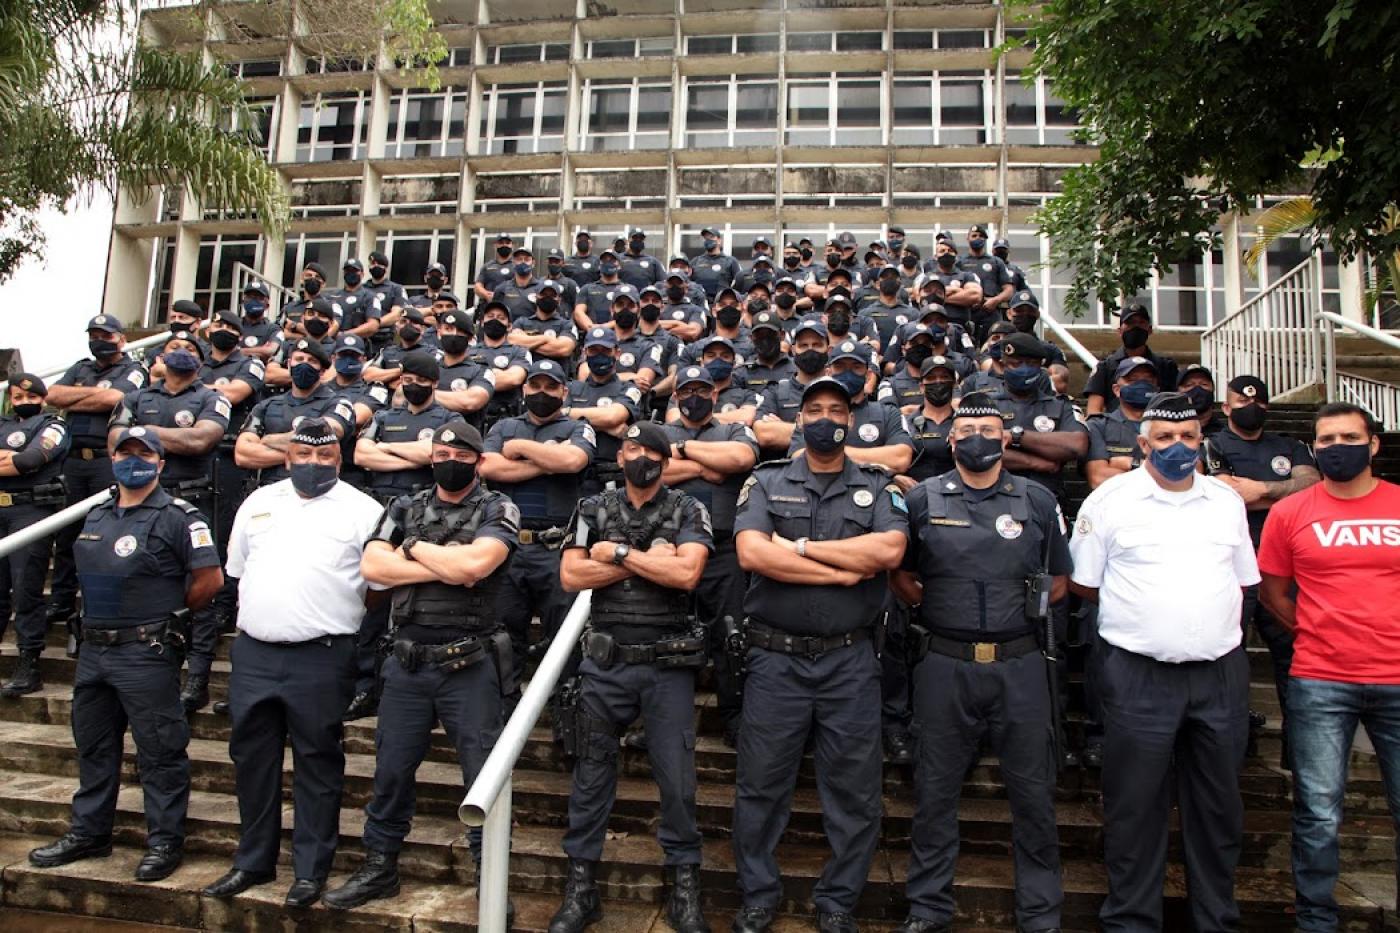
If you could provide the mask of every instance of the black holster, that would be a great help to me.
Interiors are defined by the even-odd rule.
[[[192,611],[186,607],[172,612],[167,620],[165,630],[160,640],[164,650],[170,654],[178,666],[182,665],[190,647],[191,641]]]
[[[520,673],[515,666],[511,639],[508,632],[498,631],[489,637],[492,656],[497,669],[499,687],[502,696],[507,697],[516,693],[520,687]]]
[[[748,641],[744,627],[732,616],[727,615],[722,618],[724,645],[724,651],[729,660],[730,668],[734,673],[736,677],[742,677],[746,670],[746,664],[748,649]]]

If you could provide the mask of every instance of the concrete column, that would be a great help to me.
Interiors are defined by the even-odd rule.
[[[1236,211],[1232,211],[1222,216],[1223,246],[1223,276],[1225,308],[1223,316],[1218,314],[1214,323],[1218,323],[1222,317],[1233,314],[1239,310],[1243,300],[1243,289],[1242,272],[1243,262],[1240,235],[1241,215]]]
[[[1349,320],[1374,326],[1380,326],[1373,319],[1372,309],[1366,305],[1364,271],[1368,259],[1365,253],[1358,253],[1352,262],[1340,262],[1338,271],[1340,291],[1340,314]]]

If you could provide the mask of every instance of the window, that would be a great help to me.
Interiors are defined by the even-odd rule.
[[[398,90],[390,101],[386,132],[385,156],[390,157],[432,157],[460,155],[464,150],[464,128],[467,106],[467,92],[461,88],[447,87],[437,92],[417,90]]]
[[[424,289],[424,273],[428,265],[435,262],[444,264],[451,276],[455,251],[455,234],[450,231],[390,231],[379,237],[376,247],[389,257],[389,278],[405,286],[406,291],[412,295]]]
[[[934,32],[930,30],[900,30],[893,33],[893,46],[895,50],[928,50],[934,48]]]
[[[488,154],[509,153],[554,152],[562,149],[567,93],[566,83],[557,81],[526,84],[490,85],[483,95],[481,132],[483,152]]]
[[[299,218],[354,216],[360,212],[362,183],[360,178],[348,179],[296,179],[291,182],[290,198],[292,215]]]
[[[322,266],[329,278],[328,287],[334,287],[340,284],[339,276],[345,260],[355,255],[355,233],[346,232],[338,234],[315,234],[289,235],[285,241],[282,286],[294,290],[298,288],[306,263],[315,262]]]
[[[234,293],[234,268],[237,262],[256,269],[262,252],[262,241],[258,236],[239,235],[208,235],[201,239],[196,269],[194,294],[190,297],[212,312],[238,307],[239,296]]]
[[[449,48],[447,58],[439,65],[442,67],[461,67],[472,65],[473,49],[469,46]]]
[[[982,71],[967,72],[957,71],[895,77],[893,84],[893,126],[890,139],[893,145],[956,145],[983,144],[988,141],[990,125],[988,106],[991,96],[988,92],[990,74]]]
[[[774,78],[739,75],[696,78],[687,80],[686,97],[686,146],[693,148],[772,145],[777,143],[778,101],[778,85]]]
[[[278,58],[271,58],[227,63],[226,68],[231,77],[247,79],[262,77],[276,77],[282,74],[282,60]]]
[[[547,61],[567,61],[570,56],[570,47],[567,42],[550,43],[509,44],[488,47],[486,51],[486,62],[492,64],[504,64]]]
[[[807,51],[836,52],[857,51],[880,51],[883,47],[883,31],[865,31],[851,32],[843,31],[834,33],[818,32],[790,32],[787,37],[787,50],[791,52]]]
[[[307,56],[305,70],[305,74],[316,74],[369,71],[374,69],[373,60],[368,58],[364,59],[350,57],[346,58],[338,58],[322,56]]]
[[[585,81],[584,98],[586,121],[580,145],[590,151],[609,151],[666,148],[668,144],[671,106],[671,85],[669,79],[636,78],[591,80]]]
[[[589,41],[587,45],[587,59],[595,59],[650,57],[661,57],[670,56],[674,50],[674,40],[672,36],[650,38],[602,39]]]
[[[690,36],[686,38],[686,53],[692,55],[717,54],[719,55],[760,53],[777,51],[779,46],[779,36],[775,33],[754,34],[701,36]]]
[[[279,99],[275,97],[248,97],[244,99],[250,111],[251,121],[243,122],[235,126],[232,112],[226,112],[220,122],[226,129],[243,131],[256,146],[262,150],[266,158],[272,159],[275,140],[276,117],[279,111]]]
[[[1073,134],[1078,125],[1074,112],[1050,92],[1044,78],[1038,76],[1029,84],[1023,82],[1019,72],[1008,72],[1006,77],[1005,100],[1006,142],[1010,144],[1040,144],[1063,145],[1075,143]]]
[[[992,47],[992,31],[984,29],[938,29],[936,33],[936,47],[940,49],[976,49]]]
[[[857,77],[832,75],[796,78],[788,82],[787,141],[788,145],[879,145],[882,141],[882,79],[878,76]]]
[[[319,94],[303,100],[300,111],[296,156],[297,161],[316,162],[364,158],[365,154],[369,107],[369,91],[351,91]]]

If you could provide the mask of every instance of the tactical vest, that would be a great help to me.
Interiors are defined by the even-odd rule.
[[[490,631],[497,627],[495,606],[501,578],[501,567],[472,587],[436,581],[396,587],[392,599],[391,617],[395,627],[414,625],[454,628],[478,632]],[[471,544],[484,517],[492,493],[478,495],[473,504],[444,509],[437,501],[435,488],[429,488],[412,496],[406,516],[404,531],[407,536],[415,536],[425,543],[440,545],[452,543],[463,545]]]
[[[82,589],[85,621],[97,628],[132,626],[162,621],[172,612],[185,606],[186,577],[164,573],[158,554],[153,549],[153,534],[163,513],[163,508],[133,508],[119,521],[110,505],[94,513],[79,535],[74,551],[77,573]],[[193,506],[177,500],[176,504],[188,514],[196,511]]]
[[[924,578],[920,620],[926,628],[965,637],[969,635],[990,636],[997,641],[1029,633],[1033,629],[1027,618],[1026,577],[1039,570],[1040,547],[1033,547],[1039,538],[1024,532],[1034,529],[1024,488],[1020,496],[997,496],[985,501],[1004,505],[1005,513],[989,523],[984,516],[973,517],[962,494],[942,494],[942,489],[930,489],[928,500],[928,522],[915,532],[921,536],[924,547],[943,556],[947,566],[974,567],[977,571],[956,575],[941,575]],[[1007,516],[1021,527],[1017,538],[1008,541],[1006,530],[995,527]],[[1020,559],[1006,553],[1010,549],[1025,550],[1026,556]]]
[[[689,593],[660,585],[636,575],[594,591],[591,612],[592,626],[602,631],[617,626],[644,627],[671,632],[687,630]],[[662,502],[649,509],[650,517],[645,520],[635,511],[629,520],[622,513],[621,501],[626,492],[622,490],[608,490],[599,495],[595,521],[600,539],[628,545],[643,551],[655,540],[660,539],[674,544],[681,526],[685,495],[679,491],[667,489]]]

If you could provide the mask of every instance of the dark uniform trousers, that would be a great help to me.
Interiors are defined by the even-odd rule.
[[[186,664],[189,675],[209,676],[220,634],[218,617],[214,605],[193,612],[190,642]],[[169,494],[183,499],[196,507],[202,515],[212,517],[214,524],[213,531],[218,535],[218,515],[222,505],[218,500],[211,483],[205,482],[202,489],[197,487],[200,481],[187,480],[166,482],[162,479],[162,485]],[[218,460],[217,455],[211,463],[211,470],[218,471]],[[222,557],[226,552],[222,546],[219,552]]]
[[[911,611],[891,592],[886,597],[884,638],[881,652],[882,696],[881,720],[883,731],[901,733],[909,726],[911,695],[910,683],[911,673],[906,660],[908,629]]]
[[[190,787],[190,768],[186,750],[191,733],[179,697],[179,670],[172,657],[150,643],[137,641],[115,646],[84,645],[79,655],[73,693],[72,725],[78,755],[79,787],[73,798],[72,831],[85,836],[104,838],[111,836],[120,782],[124,735],[129,723],[137,749],[137,760],[143,790],[149,846],[182,846]]]
[[[503,709],[496,664],[489,658],[452,673],[444,673],[432,665],[410,673],[391,655],[383,664],[383,694],[379,705],[373,799],[367,806],[364,839],[365,848],[397,854],[411,827],[416,801],[416,771],[428,751],[434,726],[439,720],[456,751],[465,789],[472,785],[503,728]],[[480,863],[481,829],[468,831],[472,856]]]
[[[998,756],[1011,809],[1017,922],[1020,930],[1031,931],[1059,928],[1063,895],[1054,801],[1056,774],[1045,658],[1037,651],[1018,658],[982,664],[930,653],[913,668],[913,694],[916,725],[916,808],[912,827],[911,860],[907,885],[911,916],[938,922],[950,922],[954,914],[953,884],[959,841],[958,803],[966,773],[976,757],[984,733]]]
[[[40,653],[45,645],[47,626],[44,586],[54,539],[49,535],[11,553],[0,567],[0,588],[11,601],[9,608],[13,610],[17,645],[21,653]],[[49,505],[15,504],[8,507],[0,507],[0,538],[17,532],[54,513],[57,508]],[[8,613],[0,619],[0,637],[4,632],[8,618]]]
[[[653,665],[617,663],[603,670],[591,658],[584,658],[579,668],[581,683],[580,705],[591,717],[613,724],[617,732],[589,731],[586,750],[575,762],[563,848],[568,857],[596,861],[602,856],[608,818],[615,800],[619,747],[617,735],[640,716],[645,724],[648,755],[659,792],[660,816],[658,835],[666,866],[697,865],[701,862],[701,838],[696,819],[694,673],[693,669],[661,669]]]
[[[1288,695],[1288,685],[1294,649],[1294,637],[1259,600],[1259,584],[1244,588],[1241,617],[1242,635],[1247,641],[1249,624],[1252,623],[1268,649],[1283,721],[1283,741],[1281,755],[1281,766],[1292,771],[1292,756],[1287,727]]]
[[[739,884],[745,906],[777,908],[782,896],[781,874],[774,850],[788,823],[794,786],[809,730],[813,730],[816,777],[825,833],[833,852],[812,893],[818,912],[852,912],[867,879],[878,843],[882,805],[882,755],[880,723],[880,665],[869,641],[861,641],[811,658],[751,648],[747,657],[742,726],[739,737],[733,840]]]
[[[734,669],[725,645],[725,617],[730,616],[737,623],[742,622],[746,575],[739,565],[732,531],[726,532],[716,529],[713,538],[713,549],[695,591],[696,616],[708,628],[711,658],[714,665],[717,708],[725,723],[737,723],[742,707],[742,673]]]
[[[216,541],[221,559],[227,559],[227,546],[236,512],[243,499],[249,473],[237,466],[234,460],[233,442],[229,440],[220,445],[214,464],[215,478],[215,504],[217,511],[214,517],[214,528]],[[228,577],[212,603],[215,618],[222,615],[231,619],[236,617],[238,581]]]
[[[292,849],[295,878],[324,879],[329,874],[339,835],[339,819],[345,767],[342,714],[353,696],[355,639],[353,635],[329,636],[298,643],[267,643],[240,632],[233,646],[229,698],[232,726],[229,749],[234,765],[242,831],[233,866],[253,873],[275,870],[281,835],[283,747],[290,735],[293,754],[293,800],[295,813]]]
[[[1096,643],[1098,675],[1105,719],[1104,764],[1102,774],[1106,866],[1111,890],[1099,914],[1105,932],[1162,930],[1162,885],[1166,866],[1173,773],[1187,876],[1189,909],[1194,929],[1201,931],[1237,930],[1240,914],[1232,891],[1244,824],[1239,779],[1248,740],[1248,659],[1240,647],[1217,660],[1169,664],[1127,651],[1099,639]]]
[[[551,545],[539,543],[521,544],[512,557],[498,597],[497,617],[511,637],[515,670],[524,672],[529,644],[529,628],[532,615],[538,615],[547,637],[552,638],[562,624],[573,598],[563,590],[559,577],[562,537],[560,543]],[[565,670],[560,682],[571,675],[573,671]]]
[[[82,459],[83,449],[76,447],[69,452],[63,464],[62,480],[66,496],[66,504],[72,505],[112,485],[115,481],[105,449],[93,450],[93,459]],[[74,608],[78,591],[78,583],[73,555],[73,547],[83,527],[83,521],[74,521],[55,534],[50,602],[53,606],[66,609]]]

